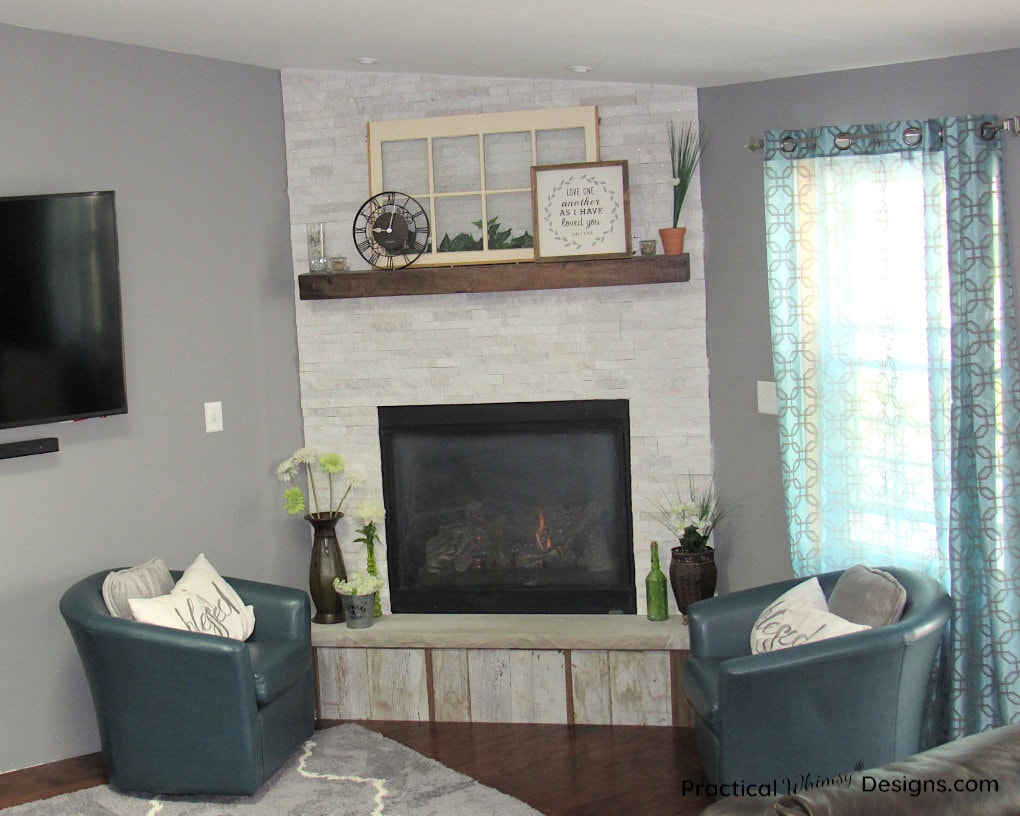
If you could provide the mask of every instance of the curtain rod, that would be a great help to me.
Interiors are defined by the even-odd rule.
[[[1004,118],[996,122],[984,122],[979,128],[981,137],[987,140],[991,140],[1000,132],[1008,132],[1015,136],[1020,136],[1020,115]],[[836,136],[837,145],[844,149],[848,148],[854,140],[875,138],[870,134],[855,134],[841,133]],[[818,140],[813,137],[795,138],[789,137],[782,141],[781,149],[785,152],[793,152],[798,144],[813,143]],[[907,128],[904,132],[904,140],[907,145],[913,147],[920,143],[922,133],[916,128]],[[757,152],[763,149],[765,144],[764,138],[753,137],[744,145],[750,152]],[[841,139],[845,146],[840,145]]]

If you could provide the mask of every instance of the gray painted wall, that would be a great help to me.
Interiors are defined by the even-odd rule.
[[[766,130],[968,114],[1020,115],[1020,49],[995,53],[699,90],[699,117],[712,142],[702,161],[701,176],[706,241],[705,260],[709,341],[711,422],[717,486],[721,495],[737,507],[717,533],[722,591],[755,585],[792,576],[783,504],[776,417],[757,414],[755,382],[772,379],[764,236],[762,157],[743,148],[749,138],[762,136]],[[1010,233],[1016,277],[1020,269],[1016,258],[1020,243],[1020,138],[1004,135],[1006,206],[1014,205]]]
[[[83,673],[56,605],[63,588],[84,575],[160,555],[173,567],[184,567],[202,550],[222,572],[303,587],[307,579],[307,526],[284,515],[272,468],[302,440],[281,94],[279,72],[0,26],[0,195],[103,189],[117,192],[129,415],[69,424],[0,431],[0,442],[57,435],[62,450],[55,454],[0,461],[0,649],[3,682],[0,697],[0,772],[98,750],[98,737]],[[224,433],[205,435],[203,402],[223,400]]]
[[[298,521],[283,516],[272,468],[302,442],[279,75],[274,71],[0,26],[0,195],[96,189],[117,190],[130,414],[69,425],[0,431],[0,443],[56,434],[60,453],[0,462],[0,651],[4,660],[0,701],[0,772],[98,750],[94,718],[80,666],[56,606],[61,590],[82,575],[161,554],[172,566],[184,566],[201,550],[224,572],[303,587],[307,568],[307,535]],[[702,166],[713,434],[718,488],[736,507],[718,532],[723,591],[789,576],[775,418],[756,414],[754,381],[771,379],[763,245],[761,159],[742,145],[768,128],[977,112],[1020,113],[1020,51],[701,90],[701,117],[713,140]],[[1015,202],[1020,181],[1020,142],[1007,137],[1007,196]],[[202,402],[223,399],[226,431],[204,434]],[[1013,220],[1013,246],[1020,246],[1019,224]]]

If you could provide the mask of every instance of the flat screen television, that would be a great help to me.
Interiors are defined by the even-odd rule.
[[[115,198],[112,191],[0,197],[0,428],[44,424],[127,412]]]

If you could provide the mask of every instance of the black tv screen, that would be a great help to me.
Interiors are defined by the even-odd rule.
[[[0,198],[0,429],[123,413],[127,410],[124,367],[118,248],[114,195],[112,191]]]

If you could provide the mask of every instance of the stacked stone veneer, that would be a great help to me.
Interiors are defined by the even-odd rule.
[[[672,216],[666,123],[697,118],[695,89],[683,87],[335,72],[283,71],[300,376],[306,443],[321,450],[338,450],[366,479],[345,504],[348,515],[340,527],[348,571],[364,567],[364,552],[351,543],[357,522],[350,515],[364,497],[381,503],[381,477],[376,407],[382,405],[624,398],[630,400],[635,559],[641,613],[650,540],[669,541],[668,533],[647,515],[665,488],[686,485],[689,472],[709,478],[711,467],[700,192],[695,184],[683,209],[693,277],[689,283],[544,291],[316,301],[297,300],[296,276],[307,271],[306,223],[326,221],[328,254],[346,256],[353,269],[368,268],[355,251],[350,233],[354,215],[369,193],[366,127],[368,121],[598,104],[602,159],[629,161],[632,234],[653,239]],[[385,570],[385,547],[377,555]]]

